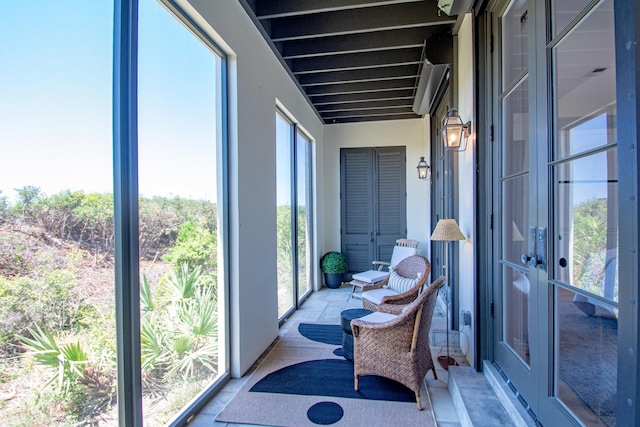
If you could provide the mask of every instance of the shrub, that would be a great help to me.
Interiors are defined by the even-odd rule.
[[[347,264],[345,256],[339,252],[332,251],[325,254],[321,259],[321,268],[324,273],[337,274],[345,273],[347,270]]]
[[[201,267],[205,273],[216,269],[217,265],[217,243],[216,234],[212,232],[206,227],[193,221],[188,221],[181,226],[178,235],[175,246],[169,250],[164,259],[172,263],[177,268],[186,263],[190,268]]]
[[[80,306],[76,295],[72,291],[76,284],[75,275],[67,270],[56,270],[51,272],[43,279],[35,279],[27,277],[19,277],[12,279],[0,275],[0,349],[6,352],[12,352],[16,350],[10,346],[16,335],[26,335],[30,325],[37,324],[47,329],[58,330],[71,327],[77,319],[77,311]]]

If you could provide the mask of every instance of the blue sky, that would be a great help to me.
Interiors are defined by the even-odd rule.
[[[0,188],[2,195],[12,197],[16,188],[34,184],[49,195],[65,189],[112,193],[112,70],[113,2],[108,0],[70,0],[44,1],[30,0],[5,3],[0,18]],[[139,38],[139,128],[140,192],[144,195],[182,196],[215,200],[215,100],[216,56],[154,0],[141,0]]]

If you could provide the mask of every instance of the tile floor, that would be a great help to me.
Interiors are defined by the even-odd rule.
[[[351,297],[351,286],[345,284],[337,289],[328,289],[323,287],[320,291],[314,292],[311,296],[290,318],[280,329],[280,334],[284,334],[293,323],[311,321],[339,324],[340,312],[349,308],[362,308],[360,299]],[[448,390],[448,373],[436,362],[437,381],[429,371],[426,377],[426,383],[437,422],[439,427],[460,427],[460,422]],[[235,427],[241,425],[237,424],[215,422],[216,415],[222,410],[244,383],[250,374],[250,373],[239,379],[232,379],[189,424],[190,427]],[[445,316],[441,309],[436,308],[432,324],[432,351],[434,359],[440,354],[445,354],[446,346],[442,344],[446,338],[446,333],[437,331],[445,331]],[[450,354],[456,358],[460,364],[466,364],[461,354],[450,345]],[[451,345],[453,340],[449,340]]]

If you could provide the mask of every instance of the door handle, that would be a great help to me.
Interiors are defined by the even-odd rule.
[[[530,267],[534,267],[538,265],[539,262],[534,254],[532,257],[526,254],[522,254],[520,259],[523,265],[528,265],[529,263]]]
[[[527,264],[531,267],[536,267],[538,261],[536,257],[536,230],[537,232],[536,226],[530,226],[528,229],[528,254],[521,254],[521,260],[522,264],[527,265]]]
[[[547,267],[546,268],[547,257],[546,253],[547,237],[547,227],[542,227],[538,228],[532,225],[529,229],[528,250],[528,254],[522,254],[520,259],[523,265],[528,265],[532,268],[537,268],[546,271]],[[538,249],[536,252],[536,245]]]
[[[538,239],[538,254],[536,263],[536,267],[546,272],[547,270],[547,227],[539,227],[537,235]]]

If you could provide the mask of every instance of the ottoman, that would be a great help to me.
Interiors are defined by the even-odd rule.
[[[357,309],[348,309],[341,312],[341,327],[343,331],[342,348],[343,356],[348,360],[353,360],[353,336],[350,321],[357,318],[360,318],[372,313],[371,310],[355,308]]]

